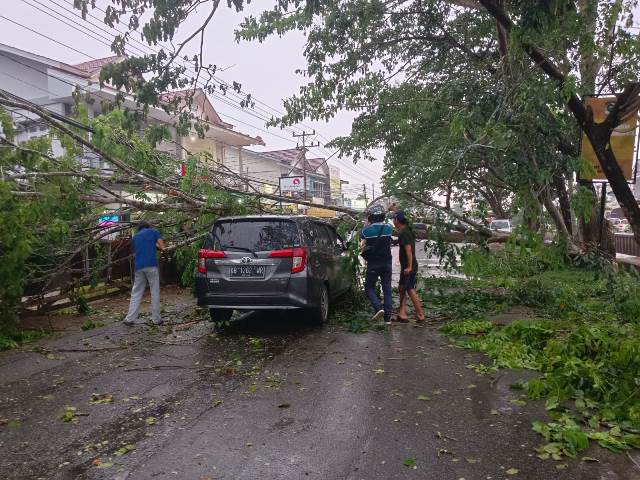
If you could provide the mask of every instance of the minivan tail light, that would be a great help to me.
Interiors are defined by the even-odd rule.
[[[292,264],[291,273],[299,273],[305,270],[306,266],[307,254],[307,250],[304,248],[292,248],[288,249],[284,249],[271,251],[269,255],[270,258],[292,258]]]
[[[304,248],[297,248],[293,250],[293,262],[292,266],[291,273],[297,273],[302,272],[306,268],[307,254],[307,250]]]
[[[204,249],[200,249],[198,252],[198,272],[202,273],[206,273],[206,259],[211,258],[226,258],[226,255],[224,251],[220,251]]]

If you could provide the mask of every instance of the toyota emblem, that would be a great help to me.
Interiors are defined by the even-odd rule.
[[[251,261],[253,261],[251,257],[243,257],[241,260],[241,262],[244,264],[248,264],[253,262]]]

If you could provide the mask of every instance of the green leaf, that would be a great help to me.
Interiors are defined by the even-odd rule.
[[[114,455],[118,457],[119,457],[127,454],[136,449],[135,445],[131,444],[126,444],[114,452]]]
[[[422,394],[418,396],[417,399],[421,401],[430,401],[431,399],[428,395]]]
[[[404,460],[403,465],[410,468],[416,468],[416,462],[414,458],[409,457]]]

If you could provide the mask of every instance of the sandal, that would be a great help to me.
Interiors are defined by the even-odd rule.
[[[416,323],[422,323],[426,322],[426,316],[421,317],[415,316],[414,319]]]
[[[393,323],[394,322],[401,323],[409,323],[410,321],[408,317],[401,317],[398,315],[397,315],[392,318]]]

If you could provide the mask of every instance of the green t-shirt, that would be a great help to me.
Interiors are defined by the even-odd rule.
[[[408,266],[408,260],[405,248],[406,245],[410,245],[412,254],[413,261],[411,267],[413,272],[416,272],[418,268],[418,264],[415,253],[415,236],[413,232],[409,227],[405,227],[398,235],[399,247],[399,257],[402,270],[406,269]]]

